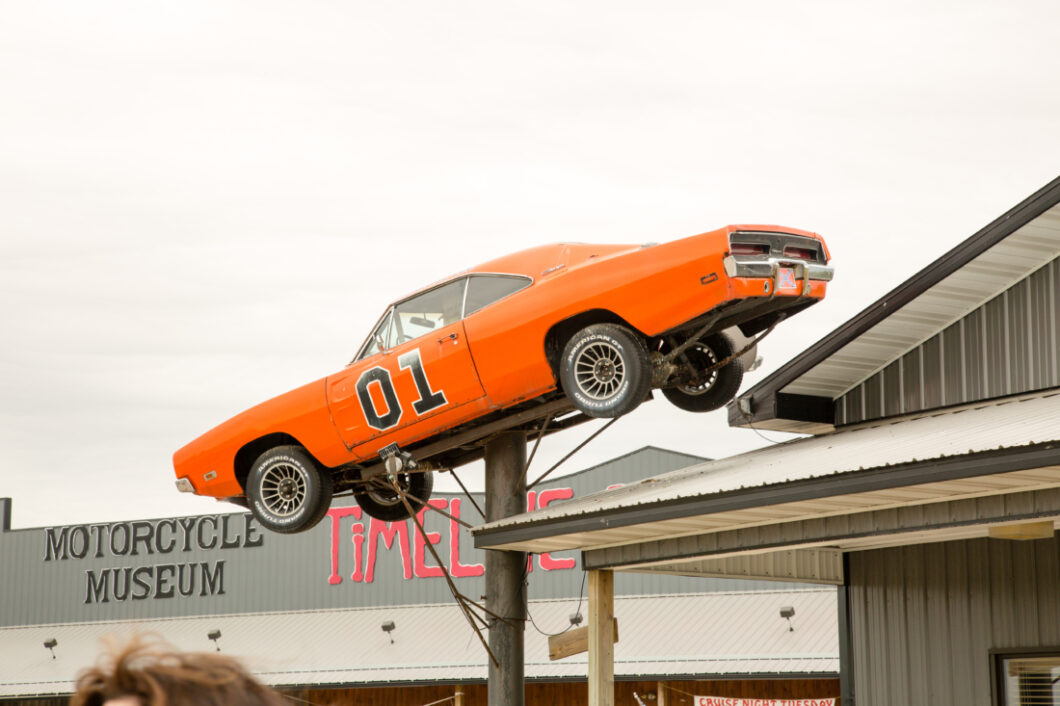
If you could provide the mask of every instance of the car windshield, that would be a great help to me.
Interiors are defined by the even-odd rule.
[[[389,326],[392,313],[392,310],[388,310],[363,346],[361,351],[355,359],[356,360],[362,359],[380,352],[385,348],[385,336]]]

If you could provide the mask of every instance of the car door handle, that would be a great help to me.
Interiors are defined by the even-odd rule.
[[[448,341],[451,341],[455,343],[458,339],[458,333],[451,333],[446,337],[437,339],[438,343],[442,344]]]

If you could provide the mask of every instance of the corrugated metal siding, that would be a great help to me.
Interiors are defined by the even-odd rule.
[[[836,400],[836,420],[842,425],[1054,387],[1059,385],[1057,343],[1060,260],[1054,260],[985,304],[906,353],[847,392]]]
[[[1025,648],[1060,644],[1060,543],[1055,539],[1028,542],[982,539],[910,546],[850,554],[849,592],[854,646],[854,679],[858,706],[891,706],[895,704],[941,704],[991,706],[989,650],[997,648]]]
[[[939,337],[940,343],[940,354],[941,382],[943,389],[943,405],[953,405],[958,404],[960,400],[965,398],[967,385],[965,378],[962,374],[963,348],[963,323],[948,327]]]
[[[901,360],[894,362],[885,368],[882,375],[883,416],[896,416],[902,413],[902,399],[901,392],[902,388],[901,367]]]
[[[921,402],[924,408],[929,409],[942,406],[943,379],[941,373],[941,350],[942,342],[941,337],[935,337],[924,344],[921,349],[922,354],[920,383],[922,398]]]

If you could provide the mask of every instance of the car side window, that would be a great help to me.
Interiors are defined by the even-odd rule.
[[[532,280],[526,277],[511,275],[472,275],[469,279],[468,289],[465,307],[465,317],[470,314],[530,285]]]
[[[395,346],[456,322],[462,318],[462,308],[467,278],[462,278],[428,291],[404,301],[395,306],[389,333],[385,340],[388,348]]]
[[[392,311],[388,311],[377,326],[363,346],[361,351],[355,359],[360,360],[380,352],[385,348],[387,335],[388,335],[392,315]]]

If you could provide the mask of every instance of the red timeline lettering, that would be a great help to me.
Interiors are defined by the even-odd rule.
[[[439,566],[426,566],[425,561],[428,552],[426,544],[436,545],[440,542],[441,536],[439,532],[429,532],[425,531],[422,533],[417,530],[415,538],[415,576],[419,578],[424,577],[444,577],[444,570]],[[432,499],[427,502],[432,507],[443,510],[448,507],[448,501],[443,499]],[[417,515],[418,522],[424,527],[425,517],[428,508],[422,508]]]
[[[450,519],[450,573],[454,578],[475,577],[484,575],[484,566],[480,564],[463,565],[460,561],[460,550],[459,546],[460,534],[460,527],[456,519]],[[455,518],[460,518],[460,511],[461,499],[453,498],[450,503],[450,514]]]
[[[548,571],[554,570],[573,569],[576,565],[576,560],[572,557],[560,559],[553,559],[550,553],[546,552],[539,555],[538,559],[542,569]],[[545,508],[555,500],[565,500],[573,497],[573,490],[569,488],[554,489],[542,490],[539,495],[539,508]]]

